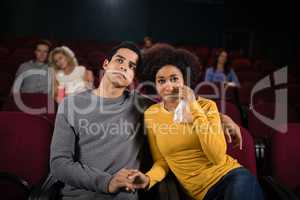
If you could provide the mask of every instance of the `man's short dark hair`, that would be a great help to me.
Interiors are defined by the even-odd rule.
[[[49,40],[45,40],[43,39],[38,41],[37,40],[35,47],[36,49],[38,46],[39,45],[44,45],[48,46],[49,50],[49,52],[52,47],[52,45],[50,41]]]
[[[112,58],[116,53],[119,49],[123,48],[131,50],[137,54],[138,56],[137,64],[137,68],[139,68],[142,64],[142,58],[140,48],[133,42],[129,41],[125,41],[116,46],[112,48],[112,50],[108,53],[107,58],[110,62]]]

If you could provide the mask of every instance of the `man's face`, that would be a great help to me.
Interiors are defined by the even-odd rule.
[[[111,59],[110,61],[106,60],[105,61],[103,67],[105,71],[105,75],[112,84],[116,87],[120,88],[124,88],[128,86],[132,83],[135,74],[135,70],[137,66],[138,59],[138,55],[133,51],[129,49],[124,48],[120,48],[114,55]]]
[[[49,49],[49,47],[48,46],[43,44],[38,44],[40,45],[37,45],[35,52],[36,60],[41,63],[45,63],[48,57]]]
[[[146,48],[150,48],[152,45],[152,41],[148,39],[149,40],[145,40],[145,46]]]

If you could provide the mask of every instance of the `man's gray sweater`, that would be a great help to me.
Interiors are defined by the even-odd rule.
[[[108,194],[108,184],[114,174],[123,168],[134,169],[139,169],[139,156],[144,137],[142,129],[143,111],[148,106],[150,101],[144,101],[142,97],[135,92],[125,92],[123,96],[113,99],[104,98],[94,95],[91,91],[87,91],[74,96],[67,97],[59,107],[56,119],[54,132],[51,145],[50,166],[53,177],[65,183],[62,193],[65,199],[137,199],[137,193],[129,193],[122,191],[117,194]]]

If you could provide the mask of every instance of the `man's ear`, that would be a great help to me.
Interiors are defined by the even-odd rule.
[[[108,63],[109,65],[109,60],[107,59],[105,59],[102,66],[105,71],[107,68]]]

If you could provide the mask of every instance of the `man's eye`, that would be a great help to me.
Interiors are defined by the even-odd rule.
[[[162,79],[161,79],[159,80],[158,81],[159,84],[164,84],[166,81]]]
[[[121,59],[116,59],[116,61],[120,64],[124,63],[123,62],[123,60]]]
[[[129,69],[136,71],[134,70],[136,70],[136,66],[132,65],[129,65]]]

